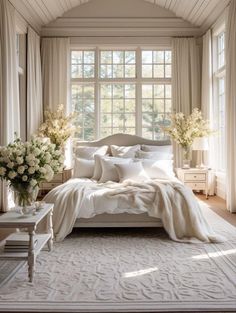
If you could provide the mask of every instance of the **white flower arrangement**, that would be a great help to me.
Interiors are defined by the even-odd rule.
[[[53,178],[54,174],[62,170],[64,158],[60,149],[56,148],[56,145],[37,137],[36,137],[27,142],[23,142],[18,138],[14,140],[14,142],[9,144],[5,147],[0,147],[0,179],[8,181],[15,190],[27,190],[37,187],[41,181],[49,181]]]
[[[73,134],[76,128],[72,125],[73,121],[77,115],[77,113],[72,113],[67,116],[65,115],[64,110],[64,105],[62,104],[57,107],[57,110],[54,112],[50,111],[49,109],[44,112],[45,122],[41,125],[39,129],[38,134],[40,137],[49,138],[51,142],[55,144],[58,147],[64,148],[65,143]]]
[[[163,128],[166,133],[174,140],[187,152],[191,147],[195,138],[208,136],[214,133],[214,131],[210,129],[209,125],[209,121],[203,119],[201,111],[198,110],[200,109],[194,108],[191,115],[187,116],[181,112],[179,113],[173,114],[170,116],[171,122],[171,126]]]

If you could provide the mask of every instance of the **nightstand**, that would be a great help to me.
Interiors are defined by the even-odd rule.
[[[208,199],[208,175],[209,173],[208,169],[204,169],[192,168],[189,169],[177,168],[176,171],[178,179],[182,181],[185,185],[196,191],[205,191],[206,195],[206,199]]]
[[[14,259],[12,260],[20,259],[28,261],[28,273],[29,281],[32,282],[33,281],[35,262],[36,264],[36,257],[44,247],[46,243],[50,252],[53,244],[53,226],[52,222],[53,208],[54,204],[46,203],[43,208],[34,215],[30,214],[26,216],[21,216],[18,212],[13,210],[3,214],[0,217],[0,228],[22,228],[27,230],[26,234],[28,234],[29,240],[28,252],[4,252],[4,245],[0,245],[0,258],[3,259]],[[47,219],[47,229],[46,233],[36,233],[37,226],[43,219]],[[5,244],[5,240],[1,243]]]
[[[54,175],[53,179],[49,182],[44,182],[40,183],[39,188],[40,188],[38,197],[39,199],[44,197],[49,191],[58,186],[64,183],[72,177],[72,168],[69,168],[65,169],[61,172]]]

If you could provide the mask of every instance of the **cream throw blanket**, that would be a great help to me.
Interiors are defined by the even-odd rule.
[[[204,217],[199,204],[192,191],[179,182],[171,181],[165,181],[154,180],[140,183],[133,181],[127,181],[123,183],[113,183],[109,182],[104,184],[97,184],[97,189],[102,188],[109,188],[104,196],[112,198],[118,197],[125,201],[132,207],[140,208],[145,208],[150,216],[161,218],[164,227],[172,240],[182,242],[221,242],[225,239],[214,232]],[[76,219],[79,215],[80,205],[85,193],[86,188],[91,188],[88,186],[80,186],[78,189],[76,183],[74,184],[65,184],[56,188],[47,194],[44,200],[55,204],[54,208],[53,221],[54,230],[56,241],[61,241],[71,232]]]

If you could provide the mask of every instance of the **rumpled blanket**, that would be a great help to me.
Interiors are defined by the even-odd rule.
[[[222,236],[215,234],[211,227],[204,217],[200,206],[191,189],[176,181],[150,180],[145,182],[127,181],[120,183],[109,182],[102,184],[97,184],[95,188],[106,188],[107,190],[103,197],[114,198],[120,197],[131,206],[142,209],[146,209],[147,213],[151,216],[161,218],[164,227],[170,238],[175,241],[182,242],[202,242],[211,243],[222,242],[225,240]],[[53,226],[56,241],[61,241],[71,232],[75,222],[79,215],[81,202],[86,193],[86,188],[91,188],[87,185],[78,187],[76,183],[71,185],[66,183],[50,191],[43,199],[47,202],[54,203]]]

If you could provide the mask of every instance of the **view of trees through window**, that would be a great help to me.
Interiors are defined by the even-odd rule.
[[[71,101],[72,111],[78,112],[78,117],[74,124],[80,128],[76,133],[75,137],[82,140],[91,140],[117,133],[121,133],[136,134],[151,139],[162,139],[165,135],[161,127],[170,123],[168,115],[171,111],[171,50],[146,50],[138,48],[133,50],[111,49],[105,50],[97,48],[95,49],[81,49],[71,51]]]

